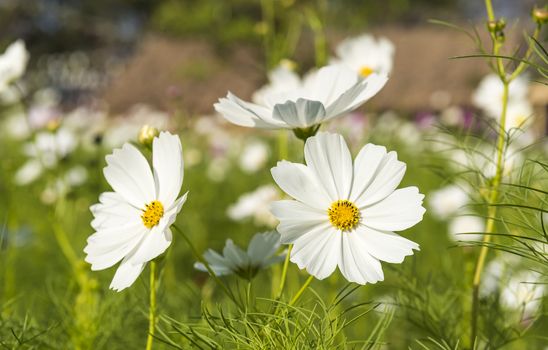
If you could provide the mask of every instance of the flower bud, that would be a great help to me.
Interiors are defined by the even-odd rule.
[[[149,125],[144,125],[140,130],[138,136],[138,142],[147,147],[151,147],[154,138],[159,135],[159,130],[156,128]]]
[[[545,8],[534,8],[532,12],[532,16],[534,21],[539,24],[542,25],[546,24],[548,21],[548,11],[547,7],[543,7]]]
[[[495,38],[499,41],[503,42],[505,37],[504,33],[504,29],[506,24],[504,19],[500,19],[498,20],[492,21],[488,21],[487,24],[487,28],[489,32],[493,34]]]

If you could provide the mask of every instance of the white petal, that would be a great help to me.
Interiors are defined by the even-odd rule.
[[[371,283],[375,283],[384,279],[384,276],[380,262],[369,254],[366,247],[364,245],[358,238],[355,231],[342,234],[342,252],[340,257],[339,266],[342,274],[349,282],[353,282],[361,284]]]
[[[356,73],[342,65],[331,65],[322,68],[315,72],[304,81],[305,84],[304,91],[308,92],[308,99],[320,101],[324,106],[328,106],[338,99],[341,95],[354,86],[359,83],[358,76]]]
[[[349,193],[352,185],[353,171],[351,155],[344,139],[341,135],[321,132],[315,136],[307,139],[305,146],[305,158],[307,165],[312,171],[323,186],[330,197],[331,201],[343,199],[348,199]]]
[[[424,195],[419,193],[417,187],[406,187],[395,191],[389,196],[381,201],[376,203],[371,206],[366,208],[361,211],[362,223],[367,226],[378,230],[395,231],[403,230],[413,226],[422,220],[425,210],[422,206]]]
[[[398,161],[396,152],[391,151],[385,156],[379,165],[370,183],[361,194],[355,194],[353,189],[353,197],[355,197],[355,202],[361,209],[375,203],[389,196],[397,187],[400,183],[405,173],[406,167],[405,163]]]
[[[296,241],[292,250],[290,260],[298,265],[300,269],[306,268],[307,272],[319,279],[323,279],[331,275],[336,268],[339,260],[339,256],[341,252],[340,246],[341,242],[340,232],[331,227],[327,227],[312,234],[305,235],[301,237]]]
[[[97,231],[111,227],[119,227],[125,225],[130,222],[136,223],[141,222],[140,216],[143,212],[129,204],[122,196],[115,192],[105,192],[100,195],[99,200],[100,202],[91,206],[90,210],[94,216],[91,225]]]
[[[145,263],[155,258],[165,252],[165,251],[170,245],[172,241],[172,234],[169,228],[163,231],[158,230],[156,226],[151,229],[146,235],[135,252],[129,259],[132,264],[136,264]]]
[[[119,292],[128,287],[132,285],[139,276],[145,266],[145,263],[137,264],[133,264],[126,259],[124,259],[118,268],[116,272],[110,285],[110,289],[112,289]]]
[[[246,252],[236,245],[235,245],[231,239],[228,239],[223,250],[223,254],[227,262],[235,269],[242,267],[248,266],[250,262],[249,258],[246,253]]]
[[[155,199],[155,186],[153,177],[148,163],[144,156],[132,145],[127,143],[120,149],[115,149],[114,152],[106,157],[107,165],[103,171],[106,179],[115,191],[121,195],[124,199],[137,208],[144,208],[145,205]]]
[[[92,270],[100,270],[108,268],[115,264],[131,253],[139,244],[142,241],[148,230],[143,226],[131,226],[99,231],[88,238],[88,243],[84,250],[87,255],[85,261],[92,265]]]
[[[413,249],[419,250],[419,246],[418,244],[391,232],[382,232],[371,229],[365,226],[361,226],[353,232],[357,238],[356,239],[361,242],[369,254],[379,260],[391,263],[402,263],[405,257],[413,254]]]
[[[165,207],[171,206],[180,191],[183,181],[184,171],[181,142],[178,136],[163,131],[153,142],[153,167],[157,198]]]
[[[331,203],[331,201],[318,182],[315,176],[308,167],[302,164],[292,163],[285,161],[279,161],[276,167],[270,170],[275,181],[282,190],[292,197],[308,205],[321,210],[326,210]]]
[[[281,120],[291,127],[300,128],[305,128],[322,122],[326,115],[325,109],[321,102],[308,100],[299,97],[296,102],[292,101],[288,101],[282,104],[275,104],[273,111],[273,119]]]
[[[366,78],[361,84],[366,84],[365,89],[361,90],[360,94],[354,99],[344,111],[340,111],[339,114],[346,113],[353,110],[357,108],[375,95],[383,88],[389,78],[386,75],[373,73]]]
[[[350,199],[354,203],[358,198],[368,187],[375,177],[381,164],[387,153],[385,146],[380,146],[369,143],[362,147],[354,162],[353,180],[352,191]]]
[[[232,123],[240,126],[270,129],[276,129],[289,127],[283,122],[272,118],[272,111],[265,107],[243,101],[229,92],[226,98],[219,99],[219,102],[214,105],[216,111],[220,113],[223,117]]]
[[[233,269],[235,266],[228,262],[226,258],[209,248],[203,255],[203,257],[210,266],[210,267],[216,275],[225,275],[233,273]],[[203,263],[198,262],[193,266],[197,269],[201,271],[208,272],[207,269]]]
[[[281,242],[286,244],[292,242],[302,235],[314,229],[318,226],[328,222],[327,210],[320,210],[312,208],[300,202],[292,200],[285,200],[272,203],[271,208],[272,213],[280,222],[276,230],[281,234]]]
[[[251,264],[256,265],[260,264],[261,262],[275,254],[280,245],[280,235],[277,231],[272,231],[263,233],[255,234],[248,245],[247,254],[249,256]]]

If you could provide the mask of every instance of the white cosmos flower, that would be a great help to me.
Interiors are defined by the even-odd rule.
[[[479,217],[471,215],[463,215],[454,218],[449,222],[448,227],[448,232],[452,240],[457,241],[476,241],[481,240],[482,236],[481,232],[484,232],[485,228],[485,220]]]
[[[372,97],[383,87],[387,80],[386,75],[372,74],[365,79],[342,65],[332,65],[320,69],[308,75],[303,81],[301,85],[292,89],[270,94],[262,97],[260,103],[252,103],[244,101],[229,92],[226,98],[221,98],[214,108],[226,119],[232,123],[242,126],[269,129],[302,129],[318,125],[329,120],[345,114],[355,109]]]
[[[444,187],[433,192],[429,195],[429,201],[428,201],[430,209],[435,216],[440,219],[445,219],[458,213],[464,206],[468,204],[470,200],[467,191],[460,185],[452,184]]]
[[[483,78],[472,97],[472,101],[475,106],[483,110],[488,116],[496,119],[500,118],[502,112],[503,98],[503,85],[499,77],[494,74],[490,74]],[[523,77],[519,77],[511,81],[509,86],[508,101],[508,105],[522,105],[519,109],[523,111],[524,109],[523,105],[529,105],[529,107],[525,107],[526,110],[533,111],[527,98],[528,90],[529,89],[527,79]],[[524,117],[528,117],[532,113],[527,113]]]
[[[337,58],[332,59],[332,63],[340,63],[344,64],[361,75],[366,77],[373,73],[379,73],[385,75],[389,75],[393,67],[394,46],[391,41],[383,37],[376,39],[371,34],[364,34],[357,37],[345,39],[336,48]]]
[[[396,190],[406,170],[406,165],[398,160],[395,152],[387,152],[384,147],[371,144],[364,145],[353,163],[350,152],[342,136],[323,132],[306,140],[305,149],[306,165],[281,161],[272,170],[273,179],[285,192],[297,200],[283,200],[272,203],[272,212],[281,221],[277,229],[284,244],[294,244],[290,259],[301,268],[305,268],[312,275],[321,280],[333,273],[337,266],[347,280],[361,284],[378,282],[384,278],[380,262],[401,263],[405,256],[413,254],[413,249],[420,249],[417,244],[394,233],[408,228],[421,221],[425,210],[422,206],[423,196],[416,187],[408,187]]]
[[[267,145],[263,142],[259,141],[254,141],[247,144],[242,151],[239,159],[239,163],[240,167],[244,172],[249,173],[254,173],[263,168],[265,164],[268,160],[269,154],[269,149]]]
[[[25,43],[19,39],[8,46],[4,54],[0,55],[0,91],[4,91],[10,84],[21,77],[25,71],[29,59],[29,55],[25,47]]]
[[[227,239],[222,255],[210,249],[204,254],[204,258],[215,274],[219,276],[223,275],[236,274],[241,277],[250,280],[261,270],[266,268],[273,264],[283,261],[285,255],[275,255],[280,245],[280,234],[274,231],[255,234],[252,238],[246,251],[235,245],[231,239]],[[195,268],[201,271],[208,272],[203,263],[195,263]]]
[[[120,291],[128,287],[137,279],[147,262],[162,254],[171,245],[172,237],[170,227],[174,222],[186,199],[187,193],[177,199],[183,180],[183,170],[182,147],[179,137],[163,131],[152,143],[152,171],[145,157],[131,144],[127,143],[106,157],[107,165],[104,169],[105,178],[115,191],[101,194],[98,203],[89,208],[94,216],[91,226],[97,231],[88,238],[88,243],[84,250],[87,255],[85,260],[92,265],[92,270],[103,270],[121,262],[109,288]]]
[[[265,185],[259,187],[252,192],[243,194],[238,199],[236,203],[228,207],[227,214],[233,221],[240,221],[250,217],[254,218],[254,224],[259,226],[263,225],[273,227],[277,224],[277,220],[272,215],[270,211],[270,206],[273,201],[280,199],[280,194],[278,189],[272,185]]]

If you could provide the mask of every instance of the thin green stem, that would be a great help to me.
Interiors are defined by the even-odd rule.
[[[485,5],[487,12],[487,14],[489,21],[493,21],[495,20],[495,16],[491,0],[485,0]]]
[[[300,298],[309,285],[310,285],[314,278],[312,275],[310,275],[305,282],[301,287],[299,290],[291,300],[289,304],[287,305],[291,306],[295,304]]]
[[[294,245],[290,244],[284,261],[281,278],[279,288],[278,287],[277,299],[280,299],[283,293],[283,292],[285,285],[287,274],[289,263],[290,256],[293,246]]]
[[[526,62],[528,61],[532,54],[534,49],[533,48],[535,44],[535,40],[529,40],[529,45],[527,50],[522,61],[519,64],[512,74],[508,77],[507,81],[510,82],[513,80],[522,73],[525,68],[527,64]],[[532,36],[537,41],[540,34],[541,28],[541,24],[537,24]]]
[[[149,294],[150,292],[149,305],[149,324],[147,340],[146,346],[146,350],[151,350],[152,348],[154,337],[156,321],[156,263],[155,259],[150,262],[150,289]]]
[[[488,218],[486,225],[485,233],[483,237],[483,244],[481,248],[475,268],[473,283],[472,311],[471,324],[471,347],[475,343],[478,332],[477,328],[477,324],[479,313],[479,292],[481,281],[482,272],[484,268],[488,251],[488,245],[491,240],[495,224],[495,217],[497,213],[497,206],[493,206],[498,200],[499,192],[499,188],[503,174],[504,168],[504,159],[506,136],[505,126],[509,93],[509,83],[503,80],[503,102],[499,129],[497,143],[496,171],[495,176],[492,182],[489,200]]]
[[[241,311],[244,311],[244,308],[238,300],[231,291],[214,272],[209,264],[196,249],[189,238],[184,234],[182,230],[175,225],[171,226],[182,236],[189,246],[196,260],[204,265],[210,275],[219,286],[225,293],[236,305]]]
[[[278,138],[278,153],[279,160],[287,160],[288,156],[288,134],[286,130],[283,129],[279,131]]]

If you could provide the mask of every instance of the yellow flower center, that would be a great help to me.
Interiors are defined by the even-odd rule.
[[[370,67],[366,65],[361,67],[360,66],[359,73],[363,78],[367,77],[375,71]]]
[[[160,201],[155,200],[146,205],[141,216],[144,226],[150,229],[151,228],[157,225],[160,220],[164,214],[164,207]]]
[[[343,231],[349,231],[353,229],[358,223],[360,219],[360,213],[356,205],[351,202],[347,200],[340,200],[333,202],[328,211],[329,220],[333,226]]]

